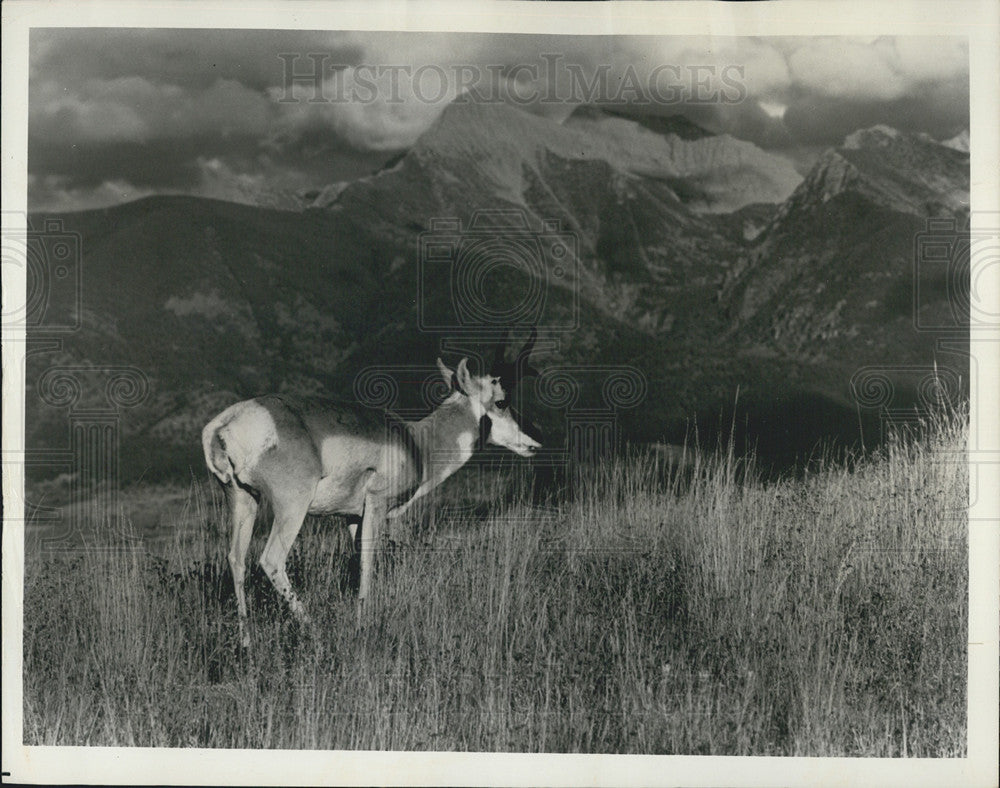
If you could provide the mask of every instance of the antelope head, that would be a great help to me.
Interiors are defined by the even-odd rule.
[[[441,374],[454,391],[453,397],[457,395],[467,399],[472,413],[484,426],[483,433],[487,442],[506,448],[521,456],[531,457],[542,445],[522,431],[509,407],[508,391],[499,375],[472,375],[468,369],[468,360],[464,357],[453,371],[439,358],[437,362]]]
[[[487,412],[485,418],[489,422],[487,438],[488,442],[508,449],[521,456],[532,457],[542,445],[524,433],[514,417],[510,408],[502,410],[495,408]]]

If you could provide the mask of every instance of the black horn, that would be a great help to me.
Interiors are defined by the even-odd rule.
[[[529,336],[519,353],[514,363],[518,377],[539,376],[538,370],[529,364],[528,360],[536,342],[537,338],[537,328],[531,325]]]
[[[506,328],[500,340],[495,349],[490,374],[499,376],[498,370],[506,366],[506,348],[509,340],[510,328]]]
[[[500,342],[496,348],[490,374],[501,379],[501,383],[506,390],[512,389],[521,378],[539,375],[538,370],[529,364],[528,360],[537,339],[537,328],[532,326],[527,340],[519,352],[514,362],[507,362],[506,357],[506,347],[509,339],[510,329],[505,330]]]

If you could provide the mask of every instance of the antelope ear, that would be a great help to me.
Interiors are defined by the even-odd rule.
[[[476,388],[467,367],[468,362],[468,358],[463,358],[459,363],[456,370],[456,377],[459,389],[468,396],[473,396],[476,392]]]
[[[448,385],[449,389],[453,386],[455,373],[454,371],[447,367],[447,366],[439,356],[436,362],[441,375],[447,385]]]

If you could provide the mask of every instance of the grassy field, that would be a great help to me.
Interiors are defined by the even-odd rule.
[[[363,627],[357,627],[346,528],[308,520],[290,560],[290,574],[316,621],[303,629],[283,609],[258,568],[249,577],[253,647],[241,651],[219,507],[196,488],[189,503],[203,527],[176,532],[168,547],[124,549],[107,535],[85,550],[58,554],[27,551],[24,628],[24,735],[25,743],[274,748],[326,748],[771,755],[962,756],[966,748],[967,471],[959,461],[967,431],[964,418],[942,418],[917,441],[894,441],[879,455],[844,465],[829,461],[800,479],[761,483],[746,462],[725,453],[682,473],[666,471],[651,455],[638,453],[598,467],[576,469],[569,484],[545,498],[521,465],[492,478],[500,493],[489,504],[434,516],[385,553]],[[469,474],[450,483],[450,497],[460,499],[472,485]],[[259,526],[250,561],[259,553],[265,535]]]

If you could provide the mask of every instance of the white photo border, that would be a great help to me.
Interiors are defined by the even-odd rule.
[[[969,723],[966,759],[772,758],[333,751],[283,751],[23,746],[22,741],[22,678],[23,532],[6,524],[21,517],[23,472],[10,464],[4,469],[3,598],[3,765],[6,780],[22,783],[333,785],[342,784],[621,785],[783,785],[855,783],[886,785],[997,785],[998,617],[1000,537],[1000,485],[982,485],[970,515]],[[971,198],[973,213],[1000,212],[1000,101],[1000,9],[993,1],[940,3],[885,0],[782,0],[766,3],[622,3],[300,2],[187,2],[172,0],[153,4],[98,1],[85,3],[14,0],[3,4],[2,200],[5,211],[27,211],[28,36],[32,27],[135,27],[446,31],[620,35],[818,35],[877,35],[964,36],[969,42],[971,93]],[[997,389],[1000,341],[992,337],[971,346],[982,381],[972,381],[971,419],[980,446],[1000,458],[1000,393]],[[3,344],[3,451],[23,453],[24,343],[16,338]],[[4,304],[24,303],[25,281],[4,269]],[[1000,292],[979,296],[1000,304]]]

